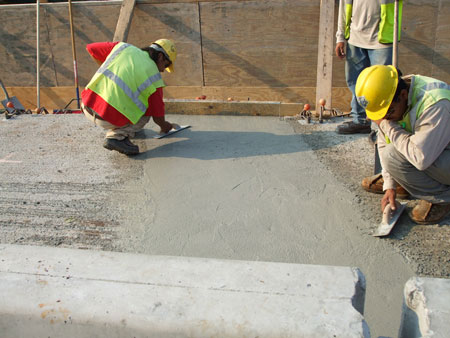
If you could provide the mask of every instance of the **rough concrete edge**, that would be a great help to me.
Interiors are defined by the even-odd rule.
[[[426,305],[428,300],[425,296],[423,286],[423,280],[419,277],[411,277],[406,283],[404,289],[404,297],[401,322],[400,327],[399,334],[399,338],[430,337],[434,335],[433,331],[430,328],[430,323],[429,312]]]
[[[355,284],[355,291],[353,296],[351,299],[352,305],[361,315],[363,319],[362,320],[363,338],[370,338],[371,336],[369,327],[367,323],[364,318],[365,295],[366,293],[366,280],[364,275],[359,268],[351,267],[352,271],[356,281]]]
[[[365,296],[366,290],[366,282],[364,274],[363,274],[359,268],[352,267],[352,271],[356,280],[355,286],[355,290],[354,295],[351,300],[352,302],[353,307],[362,315],[364,315]]]

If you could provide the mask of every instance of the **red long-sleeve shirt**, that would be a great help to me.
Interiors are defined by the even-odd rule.
[[[126,117],[100,97],[100,96],[91,90],[86,88],[81,92],[82,101],[85,106],[89,107],[99,114],[104,120],[109,122],[114,125],[120,127],[132,123]],[[162,88],[158,88],[148,99],[148,108],[145,114],[146,116],[163,117],[165,113],[165,106],[163,100],[163,92]],[[119,42],[99,42],[86,45],[86,48],[90,55],[97,60],[103,63],[114,47]]]

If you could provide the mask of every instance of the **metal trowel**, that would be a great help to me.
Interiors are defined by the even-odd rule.
[[[378,227],[371,236],[377,237],[381,237],[389,235],[389,234],[401,215],[406,207],[406,203],[401,203],[396,200],[396,209],[392,210],[390,204],[387,204],[384,210],[382,217],[382,221]]]

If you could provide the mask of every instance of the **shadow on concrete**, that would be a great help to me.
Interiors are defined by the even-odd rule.
[[[178,157],[206,160],[226,159],[298,153],[306,151],[312,151],[311,147],[304,139],[304,135],[300,134],[279,135],[266,132],[213,131],[197,131],[188,129],[162,139],[152,139],[156,132],[148,130],[145,131],[146,140],[144,145],[139,140],[137,141],[142,153],[134,158],[143,161],[150,158]],[[335,131],[316,131],[314,135],[333,133]],[[347,142],[347,139],[341,138],[342,143]]]

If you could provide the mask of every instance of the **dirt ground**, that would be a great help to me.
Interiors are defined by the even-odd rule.
[[[292,120],[286,121],[291,124],[296,132],[301,134],[304,139],[313,149],[322,163],[335,174],[336,179],[340,181],[357,196],[357,201],[364,214],[373,226],[369,228],[362,227],[357,230],[369,236],[381,221],[381,213],[380,202],[382,195],[372,194],[363,190],[360,184],[363,178],[373,174],[374,162],[374,147],[369,141],[367,134],[347,135],[340,135],[335,132],[336,126],[345,121],[340,117],[335,117],[320,124],[313,120],[311,124],[304,124],[305,121]],[[450,278],[450,216],[438,224],[428,225],[420,225],[413,223],[407,213],[417,204],[417,200],[411,199],[407,202],[407,208],[388,237],[378,239],[387,242],[403,255],[407,261],[411,263],[419,276]]]

